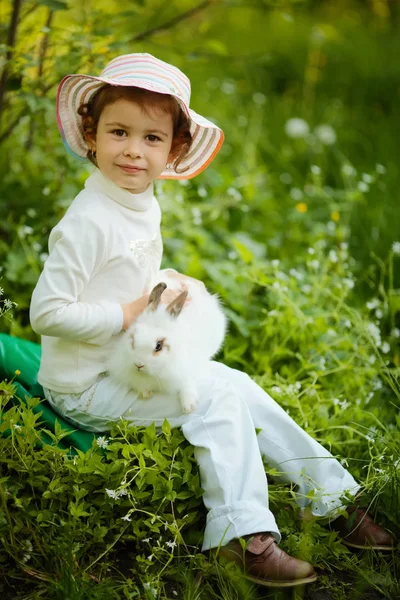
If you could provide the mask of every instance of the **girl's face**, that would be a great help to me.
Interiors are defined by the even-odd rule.
[[[137,104],[125,99],[120,99],[111,104],[107,105],[101,113],[97,129],[96,138],[88,145],[97,152],[96,159],[99,168],[105,176],[119,186],[133,193],[141,193],[161,174],[167,164],[173,138],[173,123],[171,115],[154,109],[144,110]]]

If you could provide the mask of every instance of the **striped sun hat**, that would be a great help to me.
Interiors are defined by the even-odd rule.
[[[179,174],[170,165],[161,173],[160,178],[169,179],[190,179],[206,168],[220,150],[224,137],[221,129],[189,108],[191,88],[189,78],[177,68],[146,53],[134,53],[120,56],[112,60],[98,77],[80,74],[67,75],[63,78],[58,87],[56,110],[58,126],[67,151],[81,160],[87,157],[88,148],[84,135],[81,118],[77,111],[81,103],[88,103],[97,90],[105,84],[117,86],[133,86],[175,97],[184,112],[191,121],[190,129],[193,141],[189,152],[179,165],[179,170],[185,171]]]

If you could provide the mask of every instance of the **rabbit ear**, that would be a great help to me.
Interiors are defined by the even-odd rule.
[[[186,289],[167,306],[166,310],[170,315],[174,317],[178,317],[185,303],[186,299],[188,295],[188,291]]]
[[[161,296],[163,292],[167,287],[166,283],[162,282],[159,282],[153,289],[150,294],[148,304],[148,310],[153,311],[155,311],[159,305],[160,304]]]

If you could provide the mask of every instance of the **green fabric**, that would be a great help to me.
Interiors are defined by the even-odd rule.
[[[25,340],[0,333],[0,380],[9,380],[13,379],[17,389],[16,394],[17,400],[25,402],[26,397],[33,397],[44,398],[43,387],[37,382],[37,376],[40,364],[41,348],[38,344]],[[33,408],[34,412],[41,413],[41,422],[45,428],[54,432],[56,420],[63,429],[71,432],[63,439],[60,445],[64,447],[71,446],[83,451],[90,449],[93,441],[97,436],[93,433],[75,429],[60,416],[55,413],[47,401],[43,400],[37,407]],[[44,442],[51,443],[51,439],[43,432],[42,438]],[[15,371],[20,371],[19,375],[15,375]]]

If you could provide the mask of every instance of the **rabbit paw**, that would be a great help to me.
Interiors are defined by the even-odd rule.
[[[191,413],[196,409],[198,400],[196,396],[184,396],[186,397],[181,397],[181,401],[183,412],[187,414]]]
[[[153,395],[153,391],[149,389],[148,389],[139,393],[139,398],[144,400],[148,399]]]

